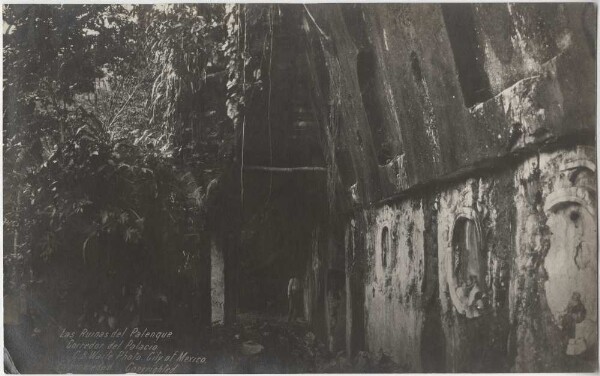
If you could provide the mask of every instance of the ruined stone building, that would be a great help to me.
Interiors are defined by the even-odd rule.
[[[291,273],[303,275],[305,318],[333,352],[385,354],[411,371],[560,371],[597,369],[597,255],[596,104],[596,7],[593,3],[537,4],[345,4],[279,5],[280,17],[273,46],[270,93],[254,105],[265,107],[264,117],[247,119],[246,130],[243,217],[262,216],[257,228],[243,227],[240,249],[230,245],[231,236],[221,230],[212,241],[213,320],[218,321],[265,298],[265,306],[276,306],[278,297],[266,297],[264,291],[282,291]],[[244,282],[249,275],[260,281],[256,286]],[[226,228],[233,215],[226,215],[219,223]],[[268,166],[280,168],[262,171],[251,166]],[[260,212],[267,200],[271,211]]]

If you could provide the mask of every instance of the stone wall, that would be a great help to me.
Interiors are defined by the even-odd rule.
[[[595,133],[595,41],[590,44],[589,35],[595,35],[595,23],[586,21],[595,14],[588,4],[554,4],[508,4],[463,5],[461,13],[470,12],[473,23],[455,22],[447,10],[457,6],[432,4],[318,5],[306,6],[313,17],[305,16],[304,25],[308,32],[307,54],[315,72],[313,91],[318,91],[316,107],[321,109],[321,126],[336,120],[334,144],[342,181],[348,182],[364,206],[391,199],[407,190],[495,164],[498,158],[505,157],[566,138],[587,137]],[[484,88],[471,100],[464,72],[477,71]],[[498,31],[488,19],[501,20],[506,28]],[[467,46],[452,41],[470,40]],[[473,55],[471,60],[462,61],[461,56]]]
[[[438,359],[445,361],[441,369],[454,372],[584,370],[594,369],[597,329],[596,183],[594,147],[575,146],[538,154],[504,170],[484,174],[447,185],[435,191],[370,210],[367,234],[367,271],[365,283],[366,349],[373,353],[383,352],[408,369],[416,371],[432,370],[424,360],[430,355],[424,349],[435,348],[436,343],[446,344]],[[437,239],[437,259],[427,247],[428,233]],[[428,300],[432,283],[439,283],[437,296]],[[427,265],[437,261],[437,273]],[[440,314],[437,318],[431,315],[432,310]]]
[[[331,174],[339,174],[339,179],[328,179],[330,193],[335,192],[346,231],[346,352],[363,349],[375,354],[384,353],[411,371],[560,371],[597,369],[597,350],[596,273],[597,269],[595,128],[596,122],[596,95],[595,6],[588,4],[461,4],[309,5],[303,20],[314,102]],[[362,326],[357,324],[355,302],[363,299]],[[361,275],[362,295],[356,293],[356,275]],[[329,227],[327,239],[339,239]]]
[[[508,302],[507,297],[511,252],[514,247],[511,237],[511,221],[514,216],[514,207],[512,200],[514,190],[510,172],[469,178],[465,182],[451,185],[438,194],[439,204],[437,218],[438,242],[439,294],[444,332],[446,339],[446,368],[456,372],[476,371],[480,372],[506,369],[506,344],[508,332]]]
[[[435,191],[372,210],[373,220],[368,229],[368,271],[365,283],[366,341],[368,350],[375,353],[383,352],[408,369],[416,371],[477,371],[505,369],[507,343],[509,322],[508,292],[511,251],[514,247],[510,232],[515,210],[512,201],[514,189],[511,172],[503,172],[469,179],[463,183],[454,183]],[[466,223],[471,223],[472,242],[465,251],[474,252],[477,259],[475,270],[467,270],[479,276],[477,284],[483,296],[479,297],[469,296],[473,286],[464,282],[454,263],[468,264],[469,254],[462,260],[455,253],[461,233],[467,232]],[[443,364],[430,364],[437,361]]]
[[[573,371],[589,370],[597,368],[597,205],[595,149],[590,147],[576,147],[565,150],[541,154],[527,160],[517,171],[514,182],[519,190],[515,198],[516,214],[516,253],[514,259],[510,298],[512,323],[515,328],[511,345],[515,347],[517,369],[526,371],[559,369]]]
[[[384,206],[373,213],[374,221],[369,231],[371,240],[368,247],[368,258],[369,270],[365,284],[366,332],[367,347],[374,352],[384,351],[400,364],[410,369],[420,370],[420,334],[423,323],[423,314],[421,297],[424,275],[424,218],[421,200],[408,200],[396,205]]]

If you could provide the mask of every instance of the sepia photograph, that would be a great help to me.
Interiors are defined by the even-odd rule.
[[[106,374],[505,373],[598,372],[597,63],[597,2],[495,3],[278,3],[2,4],[2,115],[4,372],[10,374]]]

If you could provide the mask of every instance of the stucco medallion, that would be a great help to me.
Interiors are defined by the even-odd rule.
[[[457,312],[464,315],[468,318],[473,318],[481,316],[487,307],[486,280],[486,272],[487,256],[483,249],[482,235],[477,213],[473,208],[461,208],[456,214],[450,234],[450,238],[445,254],[445,260],[446,276],[451,300]]]
[[[568,180],[562,187],[547,196],[544,208],[548,217],[547,223],[551,231],[551,245],[543,264],[548,274],[548,278],[545,284],[547,302],[559,327],[565,332],[569,339],[565,352],[569,355],[578,355],[593,347],[597,340],[597,234],[595,199],[595,168],[588,160],[584,163],[571,163],[563,169]]]

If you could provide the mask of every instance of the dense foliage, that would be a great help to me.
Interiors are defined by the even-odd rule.
[[[3,8],[7,28],[4,35],[4,227],[5,293],[14,296],[25,294],[35,295],[26,300],[48,306],[41,310],[51,316],[78,317],[80,325],[109,325],[109,319],[125,325],[141,318],[136,314],[141,294],[159,301],[174,299],[176,294],[191,294],[180,302],[191,301],[202,276],[197,274],[207,262],[206,247],[202,247],[207,199],[211,189],[233,156],[233,123],[226,110],[228,92],[238,91],[227,62],[237,59],[238,50],[228,49],[227,19],[238,17],[223,5],[181,5],[165,6],[74,5],[8,5]],[[79,307],[65,311],[64,307]],[[118,312],[133,312],[128,316]]]

